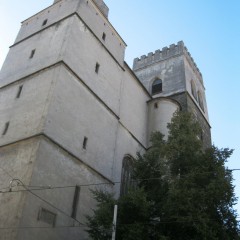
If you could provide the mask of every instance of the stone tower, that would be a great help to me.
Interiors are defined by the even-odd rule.
[[[91,213],[94,203],[90,190],[100,186],[111,191],[118,193],[120,188],[122,161],[127,156],[135,156],[137,151],[146,151],[147,102],[151,97],[135,76],[132,71],[124,61],[125,43],[107,19],[108,9],[102,0],[55,0],[52,5],[22,22],[21,28],[14,43],[11,47],[1,70],[0,78],[0,189],[6,189],[0,195],[0,227],[6,229],[1,231],[0,240],[43,240],[88,239],[84,229],[85,215]],[[129,101],[134,91],[135,101]]]
[[[179,103],[180,107],[183,111],[192,112],[201,126],[202,130],[202,137],[203,142],[206,147],[211,145],[210,123],[209,123],[207,105],[205,95],[205,90],[202,75],[190,54],[182,41],[177,44],[178,45],[172,44],[169,48],[165,46],[162,50],[158,50],[154,53],[150,53],[134,60],[133,67],[134,72],[155,100],[155,102],[163,99],[167,100],[171,99]]]

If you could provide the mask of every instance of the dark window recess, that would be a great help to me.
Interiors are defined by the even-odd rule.
[[[46,25],[48,21],[48,19],[45,19],[42,24],[42,26]]]
[[[200,92],[198,92],[198,100],[200,107],[204,113],[204,107],[203,100],[202,96]]]
[[[30,57],[30,59],[34,57],[35,53],[36,50],[34,48],[31,52],[29,59]]]
[[[10,122],[6,122],[8,123],[5,123],[5,125],[4,129],[2,133],[2,135],[6,135],[7,132],[9,127]]]
[[[132,181],[133,165],[133,159],[129,156],[125,156],[127,157],[124,157],[122,164],[121,183],[121,187],[120,192],[121,196],[126,195],[130,189],[135,189],[136,187],[136,182],[134,181]]]
[[[87,145],[88,138],[86,137],[84,137],[83,144],[83,149],[86,149]]]
[[[23,86],[22,84],[20,87],[19,85],[18,91],[16,97],[16,98],[20,98]]]
[[[54,213],[46,209],[42,208],[39,211],[38,216],[38,220],[46,223],[54,227],[56,222],[56,217],[58,216]]]
[[[158,107],[158,103],[154,103],[154,108],[157,109]]]
[[[72,212],[71,217],[75,219],[76,219],[78,206],[80,193],[80,186],[76,186],[75,188],[74,199],[73,197]]]
[[[192,79],[191,84],[191,92],[193,96],[195,99],[196,101],[197,99],[196,88],[194,83]]]
[[[104,32],[102,35],[102,38],[105,42],[106,38],[106,34]]]
[[[161,79],[157,79],[153,82],[152,87],[152,95],[155,94],[162,92],[162,80]]]
[[[95,68],[95,72],[98,73],[99,72],[100,64],[98,63],[96,63]]]

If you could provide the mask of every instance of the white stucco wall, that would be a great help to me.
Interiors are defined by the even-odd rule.
[[[44,118],[46,114],[49,102],[49,95],[51,95],[52,87],[52,79],[54,79],[55,73],[54,69],[49,69],[38,74],[34,75],[1,89],[0,90],[0,145],[3,145],[29,137],[37,134],[42,132],[43,126],[45,120]],[[2,135],[4,129],[7,122],[9,122],[8,130],[6,134]],[[17,98],[16,97],[19,90],[19,86],[23,86],[22,87],[21,97]]]
[[[149,114],[148,112],[149,120],[148,124],[149,128],[148,135],[148,140],[150,140],[151,133],[154,132],[158,131],[162,133],[165,137],[163,138],[167,139],[168,133],[167,124],[170,123],[174,113],[179,110],[179,104],[176,102],[171,101],[173,100],[160,98],[149,102]]]
[[[39,141],[36,139],[32,139],[23,141],[0,148],[0,189],[4,192],[9,190],[8,188],[13,177],[21,180],[24,184],[29,185],[31,180],[32,172],[35,163],[37,148],[38,150]],[[0,228],[4,228],[15,227],[19,226],[22,217],[23,207],[25,203],[27,195],[27,192],[15,192],[9,193],[0,193]],[[1,229],[0,240],[15,240],[18,232],[16,229]],[[12,190],[14,191],[19,190],[25,190],[20,186],[17,187],[15,181],[15,186]]]

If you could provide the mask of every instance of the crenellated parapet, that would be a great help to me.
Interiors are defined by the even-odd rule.
[[[169,47],[165,47],[160,50],[161,49],[154,51],[156,52],[151,52],[146,55],[144,55],[139,58],[135,58],[133,64],[133,71],[140,69],[158,62],[166,60],[172,57],[178,56],[184,54],[186,58],[193,70],[199,77],[202,82],[202,75],[196,64],[185,46],[183,41],[180,41],[176,44],[171,44]]]
[[[99,9],[103,14],[107,19],[108,17],[109,9],[106,4],[105,4],[103,0],[93,0],[93,1],[97,6]]]

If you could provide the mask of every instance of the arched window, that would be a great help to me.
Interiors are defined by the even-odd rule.
[[[152,87],[152,95],[162,92],[162,80],[161,79],[157,79],[153,82]]]
[[[200,108],[204,111],[204,108],[203,99],[200,91],[198,91],[198,100]]]
[[[123,195],[127,194],[130,187],[134,186],[133,185],[131,181],[132,179],[132,171],[133,173],[132,163],[133,159],[129,156],[125,156],[127,157],[124,157],[122,164],[121,182],[121,187],[120,194]]]
[[[191,84],[191,92],[194,98],[197,100],[197,96],[195,84],[194,83],[192,79]]]

